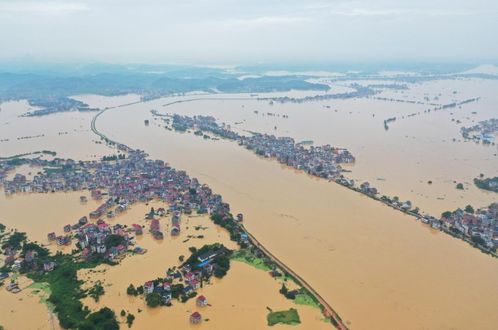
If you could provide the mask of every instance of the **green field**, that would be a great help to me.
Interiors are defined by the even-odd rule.
[[[284,311],[270,312],[267,316],[267,321],[269,326],[272,326],[280,323],[283,324],[292,325],[296,325],[301,323],[297,310],[293,308],[289,308],[291,309]]]
[[[294,301],[296,304],[312,306],[313,307],[319,308],[321,307],[318,301],[310,294],[306,291],[302,291],[304,292],[298,294],[294,300]]]
[[[243,262],[248,264],[258,269],[266,271],[270,271],[272,269],[265,264],[264,260],[255,256],[248,251],[246,250],[238,250],[233,253],[231,257],[231,260]]]

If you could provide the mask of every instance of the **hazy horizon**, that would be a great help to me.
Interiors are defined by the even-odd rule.
[[[110,0],[28,1],[24,0],[10,1],[0,0],[0,40],[2,47],[0,60],[25,59],[40,61],[73,61],[123,63],[232,64],[327,62],[404,61],[440,61],[484,63],[495,62],[498,57],[498,41],[494,35],[498,28],[498,2],[489,0],[469,1],[439,1],[437,5],[428,0],[399,2],[391,0],[369,1],[237,1],[221,0],[183,1],[143,1],[139,2]]]

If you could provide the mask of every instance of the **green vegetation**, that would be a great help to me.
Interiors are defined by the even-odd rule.
[[[128,326],[128,328],[132,328],[131,327],[135,319],[135,316],[133,314],[129,313],[128,314],[126,318],[126,322]]]
[[[222,245],[222,244],[217,243],[209,245],[205,245],[199,249],[191,248],[192,255],[184,262],[187,264],[194,270],[199,268],[199,261],[198,259],[201,255],[212,252],[217,254],[211,261],[211,263],[214,267],[214,276],[218,278],[224,277],[228,271],[230,267],[230,256],[233,252]]]
[[[442,217],[446,218],[447,219],[451,218],[452,214],[452,212],[450,211],[446,211],[442,213]]]
[[[48,249],[37,244],[32,242],[25,242],[22,247],[22,253],[26,253],[28,251],[36,251],[38,257],[43,259],[48,258],[49,254],[49,253]]]
[[[122,236],[114,234],[110,234],[112,235],[108,235],[105,239],[105,245],[107,249],[110,249],[112,247],[116,247],[122,244],[124,244],[126,243],[126,239]]]
[[[472,214],[476,211],[474,209],[471,205],[467,205],[464,210],[466,210],[464,211]]]
[[[96,301],[94,302],[98,302],[100,298],[100,296],[104,295],[105,291],[104,288],[100,282],[101,281],[97,281],[93,287],[88,291],[89,296],[93,298]]]
[[[50,287],[48,283],[40,282],[34,282],[27,288],[34,289],[33,293],[37,294],[41,291],[45,292],[44,293],[41,297],[40,302],[48,305],[50,309],[53,309],[53,304],[49,303],[47,300],[51,293]]]
[[[240,238],[240,228],[237,224],[231,216],[230,219],[223,219],[223,216],[219,214],[213,214],[212,213],[211,218],[215,224],[220,226],[226,229],[230,234],[230,238],[232,241],[239,242]]]
[[[111,309],[104,307],[98,311],[90,314],[82,323],[77,329],[84,330],[119,330],[119,323],[117,322],[115,313]]]
[[[474,179],[474,183],[478,188],[490,191],[497,192],[498,194],[498,177],[489,178],[483,179],[483,175],[481,173],[481,177],[480,179],[476,178]]]
[[[456,189],[463,190],[464,188],[463,184],[461,183],[459,183],[456,185]]]
[[[162,301],[162,298],[160,294],[153,292],[154,293],[147,294],[146,299],[147,306],[151,307],[153,308],[158,306],[161,305]]]
[[[21,158],[29,155],[46,154],[52,156],[56,156],[57,153],[55,151],[43,150],[42,151],[38,151],[20,154],[15,155],[7,157],[0,157],[0,161],[2,161],[6,160],[8,165],[15,166],[19,166],[24,164],[28,161],[24,158]]]
[[[84,308],[80,300],[86,296],[86,292],[80,288],[84,281],[78,280],[77,271],[86,268],[93,268],[100,263],[77,262],[69,255],[57,254],[54,259],[58,266],[51,272],[42,275],[38,273],[32,273],[27,275],[36,282],[40,283],[47,282],[50,288],[51,293],[48,299],[49,303],[53,304],[54,310],[57,314],[61,327],[75,329],[97,329],[108,330],[119,329],[114,312],[106,307],[96,312],[92,313],[86,308]]]
[[[132,285],[134,284],[130,284],[128,288],[127,289],[127,294],[130,295],[137,296],[138,294],[138,290]]]
[[[299,294],[295,296],[294,302],[297,304],[302,305],[306,305],[318,308],[322,308],[320,304],[314,296],[310,294],[305,288],[301,289]]]
[[[267,316],[267,322],[269,326],[272,326],[280,323],[283,324],[292,325],[296,325],[301,323],[297,310],[293,308],[289,308],[291,309],[284,311],[270,312]]]
[[[183,284],[177,283],[179,284],[175,284],[171,285],[171,292],[172,298],[179,299],[179,298],[182,293],[184,288]]]
[[[243,262],[252,266],[258,269],[266,271],[270,271],[272,269],[271,268],[266,261],[261,258],[255,256],[250,250],[246,249],[239,249],[241,250],[234,251],[231,256],[231,260],[233,260]]]
[[[9,246],[13,249],[16,250],[20,250],[22,245],[26,242],[26,234],[22,232],[18,232],[16,231],[10,235],[9,236],[7,240],[2,245],[2,249],[4,249]]]

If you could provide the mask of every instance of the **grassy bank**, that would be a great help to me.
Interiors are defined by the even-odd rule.
[[[243,262],[256,268],[262,270],[266,271],[270,271],[271,269],[269,265],[261,258],[257,257],[248,250],[244,249],[234,251],[231,257],[232,260],[237,261]]]
[[[294,302],[297,304],[301,305],[305,305],[321,309],[322,307],[321,305],[314,296],[309,293],[306,289],[302,288],[300,293],[295,297]]]

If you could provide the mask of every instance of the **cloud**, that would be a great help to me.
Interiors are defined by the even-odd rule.
[[[337,10],[332,9],[328,13],[333,16],[362,17],[380,17],[396,16],[400,17],[411,16],[444,17],[459,16],[472,16],[486,14],[496,14],[496,11],[484,10],[439,10],[435,9],[407,8],[377,9],[367,8],[350,8]]]
[[[72,2],[64,1],[66,2],[54,1],[0,1],[0,13],[8,13],[12,14],[21,13],[44,14],[62,14],[86,11],[90,9],[87,4],[79,2]]]
[[[225,26],[240,27],[260,27],[272,25],[272,26],[285,25],[290,25],[298,23],[307,22],[311,19],[306,17],[284,16],[263,16],[259,17],[249,18],[229,19],[219,22],[214,22]]]

